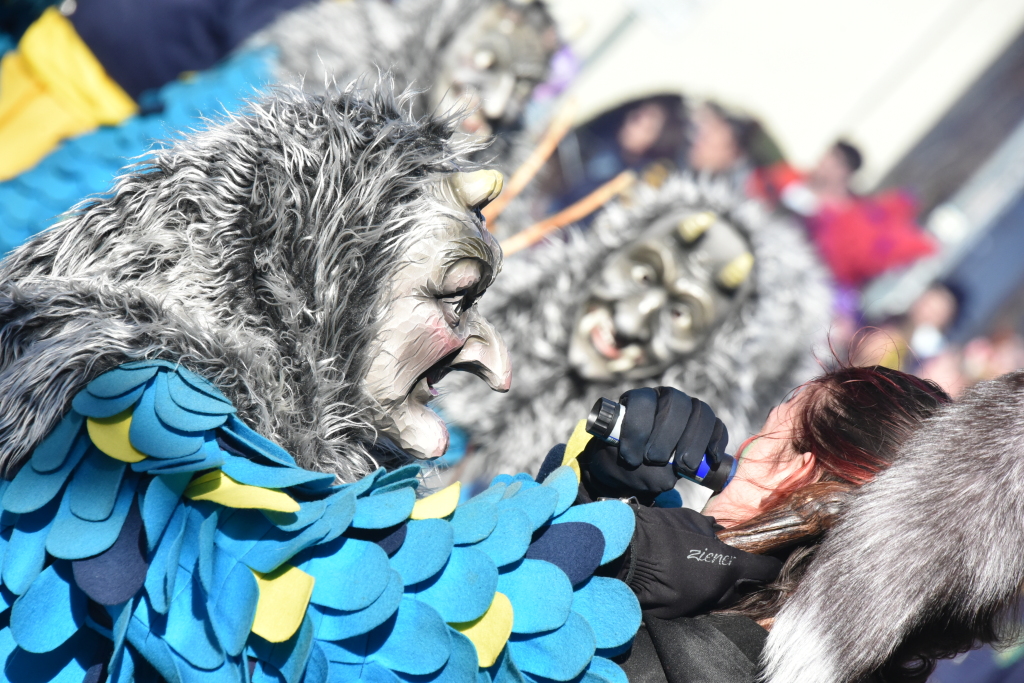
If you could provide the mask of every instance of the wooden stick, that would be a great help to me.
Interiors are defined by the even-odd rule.
[[[572,128],[577,107],[575,99],[569,99],[552,121],[541,141],[526,160],[514,173],[501,195],[494,201],[483,208],[482,212],[489,226],[493,225],[494,221],[508,205],[531,181],[541,169],[565,136]]]
[[[737,549],[758,554],[780,549],[819,537],[834,526],[843,510],[853,486],[849,484],[838,482],[816,482],[794,493],[783,506],[757,516],[751,520],[717,532],[718,539]]]
[[[580,200],[552,216],[545,219],[503,241],[501,245],[504,255],[508,256],[537,243],[556,230],[586,217],[632,186],[637,180],[637,176],[631,169],[621,173]]]

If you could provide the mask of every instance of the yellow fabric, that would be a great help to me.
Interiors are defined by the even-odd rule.
[[[588,443],[592,439],[592,435],[586,432],[586,420],[580,420],[576,426],[566,445],[563,458],[562,465],[571,465],[583,451]]]
[[[574,459],[569,464],[569,466],[575,474],[578,483],[581,481],[581,470],[578,461]]]
[[[315,583],[314,577],[293,566],[285,564],[270,573],[262,574],[253,570],[259,589],[259,597],[255,616],[251,631],[272,643],[286,642],[298,630],[305,616]]]
[[[62,103],[101,124],[116,124],[137,112],[136,103],[117,83],[110,78],[84,41],[80,38],[71,22],[52,6],[26,31],[19,44],[19,50],[36,76]]]
[[[132,446],[129,439],[129,431],[131,423],[132,408],[109,418],[87,418],[87,431],[92,442],[100,451],[113,458],[128,463],[140,462],[147,457]]]
[[[513,610],[510,600],[503,594],[496,591],[492,603],[484,615],[472,622],[449,624],[472,641],[477,650],[479,666],[483,668],[489,667],[495,663],[512,632],[513,618]]]
[[[71,113],[65,110],[41,85],[31,74],[21,55],[16,52],[9,52],[0,63],[0,181],[8,180],[31,168],[50,152],[62,139],[90,129],[94,125],[79,120]]]
[[[461,491],[461,482],[457,482],[420,500],[415,503],[409,519],[417,520],[446,517],[454,512],[459,500]]]
[[[123,89],[107,75],[102,66],[78,35],[73,26],[56,8],[50,7],[24,34],[16,51],[5,56],[0,64],[0,181],[7,180],[32,167],[52,150],[62,139],[89,131],[98,125],[119,123],[137,112],[137,105]]]
[[[270,489],[241,484],[222,471],[215,470],[192,481],[185,490],[184,496],[193,500],[205,500],[215,502],[226,507],[268,510],[282,512],[299,512],[300,505],[286,493]]]

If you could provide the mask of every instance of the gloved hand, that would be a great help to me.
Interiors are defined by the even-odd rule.
[[[719,463],[728,442],[728,431],[707,404],[671,387],[634,389],[626,392],[618,399],[626,408],[618,445],[614,446],[595,438],[591,440],[579,461],[585,471],[583,484],[591,498],[636,496],[641,503],[648,504],[659,494],[674,487],[678,476],[692,476],[696,471],[705,452],[712,467]],[[672,466],[666,466],[674,452],[675,458]]]
[[[685,508],[652,508],[636,507],[636,530],[618,575],[637,595],[642,609],[656,617],[666,619],[697,614],[726,607],[741,597],[745,588],[775,580],[783,563],[774,557],[752,554],[730,547],[716,538],[714,519]]]

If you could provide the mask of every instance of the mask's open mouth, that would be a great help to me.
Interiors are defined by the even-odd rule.
[[[605,359],[612,360],[621,357],[621,350],[615,336],[614,324],[610,312],[602,306],[594,309],[585,314],[580,321],[581,332],[588,338],[592,347]]]
[[[414,386],[418,386],[420,382],[425,380],[427,391],[431,397],[436,397],[439,393],[435,387],[446,375],[453,371],[452,365],[451,365],[462,349],[460,348],[443,357],[421,374]]]
[[[612,360],[620,358],[622,353],[615,338],[614,332],[610,323],[606,324],[599,323],[594,326],[591,331],[590,336],[591,343],[598,352],[607,359]]]
[[[635,343],[622,344],[616,334],[615,325],[610,312],[607,308],[600,306],[584,315],[580,322],[581,330],[589,341],[592,347],[607,363],[607,368],[613,372],[625,372],[631,370],[639,364],[643,358],[643,349]]]

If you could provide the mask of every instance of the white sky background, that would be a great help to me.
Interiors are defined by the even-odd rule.
[[[585,59],[631,10],[638,15],[620,37],[592,63],[570,90],[578,101],[580,122],[627,100],[658,92],[679,92],[691,96],[716,98],[759,116],[795,165],[809,167],[836,137],[845,136],[861,147],[867,160],[859,181],[867,188],[880,179],[1024,28],[1024,0],[658,0],[549,0],[550,6],[577,52]]]

